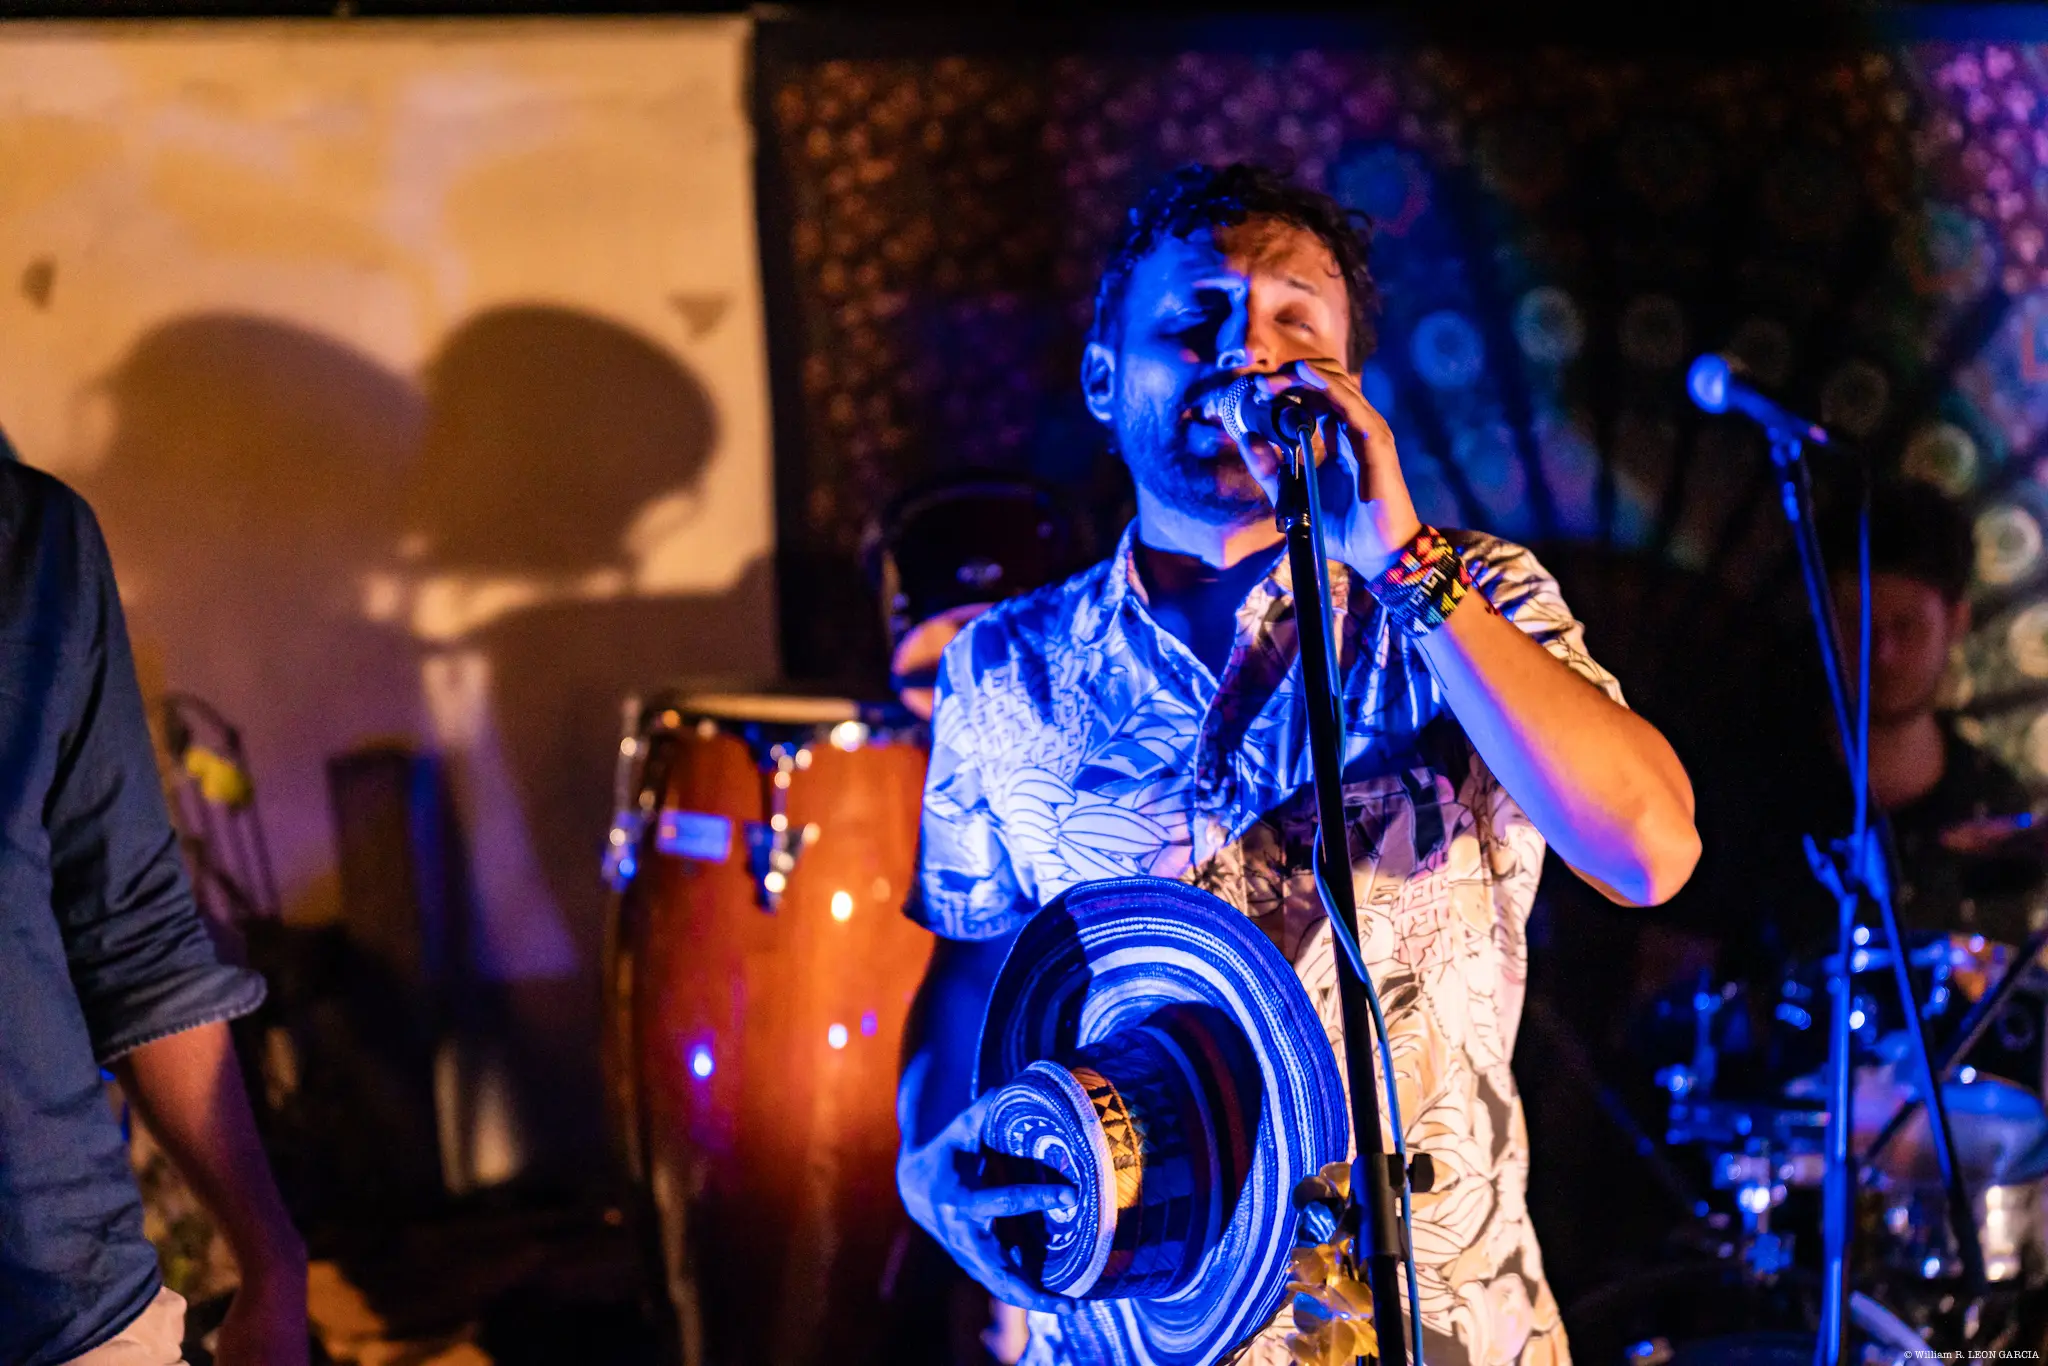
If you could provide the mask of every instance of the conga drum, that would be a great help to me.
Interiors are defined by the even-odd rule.
[[[798,1366],[902,1360],[902,1297],[895,1292],[917,1236],[894,1187],[898,1135],[894,1103],[902,1030],[933,941],[900,913],[913,880],[926,751],[923,731],[901,709],[814,696],[697,694],[637,705],[621,745],[619,804],[608,867],[615,892],[607,952],[607,1067],[613,1106],[686,1366]]]

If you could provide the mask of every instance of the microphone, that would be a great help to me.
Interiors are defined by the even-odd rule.
[[[1292,448],[1314,430],[1314,418],[1302,393],[1292,388],[1270,396],[1259,385],[1255,376],[1244,376],[1206,399],[1206,411],[1241,448],[1254,435],[1277,447]]]
[[[1831,438],[1824,427],[1783,407],[1752,385],[1740,360],[1717,352],[1699,355],[1688,371],[1687,388],[1696,406],[1707,413],[1718,414],[1734,410],[1762,426],[1773,435],[1789,436],[1818,445],[1830,445]]]

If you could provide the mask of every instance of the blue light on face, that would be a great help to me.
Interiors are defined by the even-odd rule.
[[[1710,353],[1698,357],[1688,371],[1687,382],[1688,390],[1698,407],[1709,413],[1725,412],[1728,405],[1727,386],[1730,373],[1728,362],[1718,355]]]
[[[693,1076],[701,1081],[711,1077],[715,1069],[715,1062],[710,1048],[702,1043],[692,1048],[689,1055],[689,1067]]]

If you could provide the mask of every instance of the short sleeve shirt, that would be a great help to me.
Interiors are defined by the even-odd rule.
[[[943,659],[923,819],[919,885],[910,913],[940,935],[976,940],[1006,933],[1070,886],[1113,876],[1148,875],[1188,880],[1250,915],[1292,962],[1342,1063],[1343,1041],[1333,942],[1310,871],[1316,824],[1290,569],[1284,555],[1237,609],[1235,641],[1220,680],[1150,615],[1133,563],[1134,526],[1113,557],[1063,584],[999,605],[970,624]],[[1351,569],[1331,563],[1345,729],[1344,796],[1364,955],[1385,1006],[1406,1140],[1435,1159],[1435,1189],[1414,1199],[1414,1233],[1427,1357],[1436,1366],[1550,1366],[1569,1357],[1526,1208],[1528,1138],[1510,1064],[1527,980],[1526,928],[1545,842],[1468,742],[1416,642],[1388,619]],[[1592,660],[1554,581],[1526,549],[1491,537],[1454,531],[1450,536],[1492,606],[1594,686],[1620,701],[1616,680]],[[1282,1366],[1290,1327],[1286,1311],[1232,1358],[1249,1366]],[[1031,1363],[1068,1364],[1056,1316],[1032,1314]]]

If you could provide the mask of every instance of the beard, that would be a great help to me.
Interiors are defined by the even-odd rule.
[[[1119,426],[1119,446],[1135,484],[1166,507],[1207,524],[1223,526],[1243,524],[1270,514],[1271,504],[1249,470],[1239,449],[1213,424],[1196,420],[1188,410],[1170,414],[1149,408],[1142,412],[1127,412]]]

